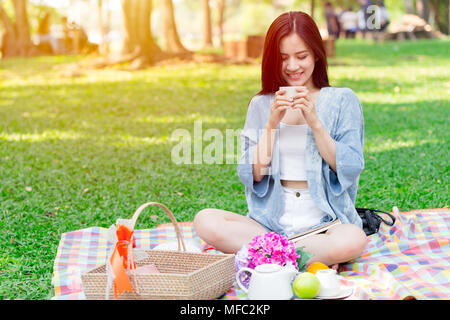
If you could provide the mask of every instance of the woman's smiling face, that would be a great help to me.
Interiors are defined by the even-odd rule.
[[[306,44],[303,39],[299,37],[297,33],[294,32],[281,39],[280,46],[280,52],[282,60],[282,70],[281,70],[283,78],[290,86],[305,86],[309,89],[313,88],[312,76],[314,69],[316,60],[312,51]]]

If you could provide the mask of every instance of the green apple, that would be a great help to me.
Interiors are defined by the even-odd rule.
[[[312,273],[308,272],[303,272],[296,277],[293,283],[293,292],[298,298],[309,299],[315,298],[318,294],[320,290],[320,282],[318,278]]]

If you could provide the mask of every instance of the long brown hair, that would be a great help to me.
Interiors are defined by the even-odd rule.
[[[314,53],[316,60],[314,70],[312,76],[313,83],[317,88],[330,87],[327,72],[328,67],[326,53],[322,38],[317,26],[312,18],[306,13],[299,11],[294,12],[287,12],[282,14],[277,18],[273,22],[269,28],[265,38],[263,55],[262,60],[262,90],[257,94],[268,94],[275,93],[282,86],[288,86],[288,83],[283,79],[281,70],[282,64],[282,60],[280,52],[280,43],[282,38],[294,32],[298,34]]]

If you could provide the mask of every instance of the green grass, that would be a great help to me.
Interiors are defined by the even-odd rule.
[[[135,72],[130,72],[114,68],[103,70],[83,70],[78,78],[62,76],[58,66],[78,61],[80,57],[40,57],[42,58],[0,60],[0,73],[0,298],[46,299],[53,295],[51,283],[52,267],[61,233],[94,226],[108,227],[119,217],[130,217],[140,204],[150,201],[163,202],[175,213],[179,221],[192,220],[196,212],[206,207],[215,207],[245,214],[247,210],[243,187],[236,174],[236,164],[204,165],[176,165],[171,162],[171,150],[178,142],[171,139],[172,132],[179,127],[193,133],[195,120],[203,120],[203,133],[209,128],[217,128],[225,135],[225,129],[242,129],[249,100],[259,89],[260,67],[256,65],[226,66],[207,64],[191,64],[175,66],[162,66]],[[362,101],[365,120],[365,153],[366,167],[361,176],[356,205],[390,210],[397,205],[401,211],[423,208],[445,207],[448,203],[448,162],[449,136],[448,132],[450,79],[449,41],[427,41],[375,44],[356,41],[339,41],[336,58],[330,60],[329,74],[332,85],[352,88]],[[150,228],[169,220],[162,211],[151,207],[138,223],[138,228]]]

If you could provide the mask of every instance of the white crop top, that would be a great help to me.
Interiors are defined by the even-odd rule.
[[[307,124],[301,125],[290,125],[280,122],[279,146],[280,172],[280,180],[302,181],[306,181],[306,150]]]

